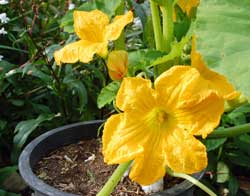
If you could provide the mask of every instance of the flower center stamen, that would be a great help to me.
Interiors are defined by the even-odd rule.
[[[164,111],[161,110],[157,112],[156,117],[157,121],[161,124],[165,122],[166,122],[166,121],[168,118],[168,114]]]

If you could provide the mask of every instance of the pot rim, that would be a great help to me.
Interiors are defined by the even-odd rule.
[[[92,120],[94,121],[90,121],[75,123],[59,127],[51,130],[39,136],[30,142],[24,149],[19,157],[18,166],[21,175],[27,185],[36,192],[43,193],[41,194],[46,194],[49,196],[80,196],[75,194],[74,194],[61,191],[47,184],[43,181],[38,178],[33,172],[32,167],[31,169],[30,159],[31,155],[34,150],[42,141],[59,132],[63,131],[67,129],[70,129],[81,126],[88,125],[100,124],[104,122],[104,120]],[[177,184],[170,188],[157,193],[152,194],[152,196],[172,195],[172,193],[176,193],[176,189],[183,189],[188,190],[194,185],[186,180],[184,180],[184,181],[178,184]],[[192,176],[199,180],[200,179],[201,179],[205,172],[205,170],[201,171],[201,172],[193,174]]]

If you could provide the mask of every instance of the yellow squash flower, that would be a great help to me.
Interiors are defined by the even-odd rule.
[[[200,76],[195,82],[190,85],[186,95],[185,96],[187,97],[194,96],[197,91],[199,93],[195,96],[203,97],[203,94],[206,94],[208,88],[209,89],[213,90],[218,93],[218,95],[222,97],[226,100],[231,100],[237,98],[240,94],[236,91],[232,84],[230,84],[226,78],[226,77],[209,69],[205,64],[200,53],[196,51],[196,47],[195,38],[194,36],[192,41],[191,62],[191,66],[195,68],[199,71],[200,75]]]
[[[192,8],[197,7],[199,5],[200,1],[201,0],[178,0],[178,4],[183,11],[184,12],[189,16],[190,16]]]
[[[112,41],[118,39],[122,31],[127,24],[133,21],[133,13],[130,11],[124,15],[120,15],[115,17],[112,23],[109,24],[109,20],[108,16],[104,13],[98,10],[94,10],[89,12],[83,11],[74,11],[74,28],[75,32],[80,39],[80,40],[73,43],[66,45],[63,49],[59,50],[54,53],[55,60],[58,65],[61,65],[61,63],[74,63],[80,61],[86,63],[90,62],[93,58],[94,54],[97,54],[103,57],[107,56],[108,48],[107,50],[108,45],[108,41]]]
[[[112,80],[120,80],[127,74],[128,68],[128,54],[126,51],[122,50],[116,50],[118,51],[113,51],[109,54],[108,59],[107,65],[108,69],[108,71],[109,75]]]
[[[148,185],[153,183],[164,176],[166,166],[170,167],[173,171],[178,172],[191,174],[202,170],[207,166],[207,156],[205,146],[193,136],[196,135],[201,135],[205,138],[219,124],[220,118],[223,111],[223,99],[218,96],[212,91],[207,91],[207,95],[198,101],[182,99],[182,95],[186,90],[186,85],[192,84],[192,78],[200,75],[196,69],[189,66],[174,66],[156,79],[153,88],[150,80],[137,77],[124,78],[117,95],[116,102],[117,106],[123,113],[112,115],[105,124],[103,135],[103,149],[104,161],[109,164],[118,164],[133,160],[132,168],[129,175],[132,180],[144,185]]]

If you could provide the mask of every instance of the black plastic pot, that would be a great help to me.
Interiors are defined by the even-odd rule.
[[[45,183],[41,180],[33,173],[32,169],[41,158],[50,152],[62,146],[71,144],[77,142],[82,139],[90,139],[96,137],[98,128],[103,122],[103,120],[93,121],[78,123],[73,124],[54,129],[40,136],[34,140],[24,149],[19,158],[19,169],[22,177],[29,187],[35,191],[34,196],[77,196],[74,194],[66,193],[59,190]],[[193,196],[192,184],[187,181],[183,181],[183,182],[171,188],[161,192],[151,195],[154,196],[189,196]],[[203,172],[194,175],[198,180],[203,176]]]

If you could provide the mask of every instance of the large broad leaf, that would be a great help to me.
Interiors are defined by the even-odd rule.
[[[14,132],[17,134],[14,137],[14,148],[12,152],[12,161],[15,162],[16,162],[17,159],[22,147],[25,143],[31,133],[39,126],[45,121],[49,121],[53,119],[56,115],[54,114],[40,114],[36,119],[32,119],[24,121],[19,122],[16,127]]]
[[[209,67],[210,67],[223,74],[235,85],[236,89],[242,92],[245,96],[250,97],[250,47],[250,0],[203,0],[198,8],[197,17],[197,24],[195,28],[197,39],[197,48],[202,54]]]
[[[102,11],[106,13],[109,17],[112,17],[115,13],[116,10],[120,5],[122,1],[120,0],[94,0],[85,3],[76,10],[89,11],[97,9]],[[69,33],[73,33],[74,32],[73,27],[73,11],[68,11],[64,17],[62,19],[60,26],[65,28],[63,30]]]

